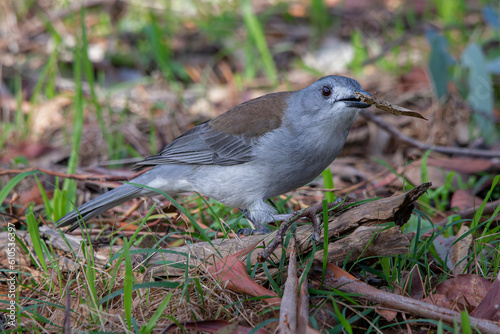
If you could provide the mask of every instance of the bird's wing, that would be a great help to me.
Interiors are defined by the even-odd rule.
[[[159,153],[144,160],[136,164],[135,169],[140,169],[156,165],[167,164],[179,164],[224,165],[232,165],[247,162],[252,159],[252,139],[247,139],[241,136],[230,135],[213,130],[207,121],[193,128],[174,140]]]
[[[254,158],[253,147],[262,135],[281,126],[282,115],[286,107],[286,98],[289,92],[271,94],[246,102],[207,122],[201,124],[193,128],[174,140],[159,153],[136,164],[135,169],[139,170],[148,167],[163,164],[179,164],[224,165],[233,165],[248,162]]]

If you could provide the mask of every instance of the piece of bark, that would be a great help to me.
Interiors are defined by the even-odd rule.
[[[306,333],[310,330],[309,321],[309,295],[308,282],[307,276],[308,271],[304,271],[300,277],[299,282],[303,282],[300,288],[298,303],[297,330],[297,334],[302,334]]]
[[[479,318],[484,319],[495,321],[500,324],[500,274],[499,272],[494,282],[492,283],[485,296],[478,306],[471,312],[471,316]]]
[[[376,256],[386,256],[404,254],[409,252],[410,240],[403,234],[398,226],[394,226],[388,229],[380,226],[360,226],[349,235],[339,240],[328,245],[327,258],[329,263],[339,264],[343,263],[347,258],[349,263],[356,260],[361,256],[365,257]],[[314,254],[314,259],[319,260],[323,260],[323,249]]]
[[[295,241],[292,237],[289,244],[289,251],[288,276],[285,285],[283,296],[281,302],[279,321],[279,332],[283,334],[296,333],[297,329],[298,296],[299,284],[297,274],[297,253],[295,247]]]

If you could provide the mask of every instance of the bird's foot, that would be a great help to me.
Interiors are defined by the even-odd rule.
[[[335,205],[339,205],[345,201],[345,200],[350,199],[349,197],[343,198],[345,197],[339,197],[332,203]]]
[[[312,225],[312,239],[318,243],[323,243],[323,238],[321,238],[320,223],[317,215],[323,212],[323,205],[321,202],[320,204],[309,207],[301,211],[296,212],[290,215],[291,217],[284,223],[281,226],[276,233],[276,236],[271,243],[268,244],[264,251],[259,254],[257,258],[259,262],[264,262],[279,245],[283,243],[287,231],[293,223],[300,219],[307,219],[311,221]],[[337,199],[334,203],[328,203],[329,210],[333,210],[328,214],[331,214],[342,211],[347,206],[355,201],[349,197]]]
[[[239,237],[242,235],[248,236],[253,235],[264,235],[270,233],[270,231],[267,227],[263,227],[258,229],[244,228],[240,229],[237,233],[238,237]]]

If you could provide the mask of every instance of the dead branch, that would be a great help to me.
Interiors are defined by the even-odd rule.
[[[500,157],[500,151],[492,151],[480,150],[464,148],[460,148],[440,146],[436,146],[424,143],[416,140],[404,135],[398,131],[393,127],[387,123],[381,118],[368,111],[364,110],[360,112],[362,116],[368,119],[384,130],[393,135],[400,140],[405,142],[424,151],[429,150],[449,155],[474,156],[480,157],[491,158],[496,158]]]
[[[63,173],[41,168],[37,168],[23,169],[22,170],[16,169],[0,169],[0,176],[4,175],[15,174],[20,174],[25,172],[38,171],[45,174],[58,177],[65,178],[75,179],[76,180],[90,182],[103,182],[124,181],[128,181],[136,177],[145,172],[145,171],[138,172],[133,175],[129,177],[108,175],[81,174],[69,174]]]
[[[461,324],[461,318],[459,313],[445,308],[436,306],[425,302],[380,290],[358,280],[352,279],[345,277],[334,277],[333,273],[328,268],[325,274],[324,285],[348,293],[352,293],[360,295],[372,302],[380,305],[378,306],[386,307],[390,309],[408,313],[418,317],[444,321],[450,324],[456,323]],[[482,333],[490,334],[499,333],[500,327],[493,322],[469,316],[470,323],[478,329]],[[322,271],[322,266],[318,265],[317,270]],[[322,274],[321,272],[318,276],[319,278]]]
[[[482,204],[480,204],[476,206],[471,208],[468,208],[459,212],[455,213],[455,214],[459,216],[463,219],[469,219],[473,217]],[[483,215],[488,215],[493,214],[496,209],[500,204],[500,200],[497,200],[486,204],[484,208]],[[445,227],[449,221],[449,218],[445,218],[435,223],[435,225]],[[436,232],[440,230],[440,228],[434,228],[435,233]]]

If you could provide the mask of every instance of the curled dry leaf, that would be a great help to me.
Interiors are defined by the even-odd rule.
[[[375,105],[379,109],[389,112],[396,115],[401,115],[418,118],[422,119],[427,120],[426,118],[419,113],[397,105],[394,105],[386,101],[378,99],[372,96],[367,95],[359,92],[356,92],[353,94],[363,102],[371,105]]]
[[[420,272],[416,264],[411,270],[405,277],[403,280],[404,284],[404,290],[411,298],[419,300],[423,298],[425,288],[423,282]]]
[[[455,237],[455,241],[450,248],[450,258],[453,265],[453,274],[457,276],[464,273],[468,263],[467,259],[469,252],[469,250],[472,245],[473,241],[472,234],[468,234],[470,228],[464,224],[460,229]]]
[[[472,311],[471,316],[494,321],[500,322],[500,272],[497,277],[488,290],[485,296],[478,306]]]
[[[435,294],[432,295],[424,299],[424,301],[440,306],[452,309],[463,310],[467,308],[470,311],[477,307],[487,294],[489,289],[492,284],[489,280],[480,276],[473,274],[463,274],[446,280],[440,283],[436,288]]]
[[[276,305],[280,304],[281,300],[276,293],[255,282],[248,274],[246,266],[238,257],[247,254],[257,246],[257,243],[252,245],[233,254],[226,256],[218,261],[212,266],[208,266],[207,270],[217,281],[225,283],[225,287],[231,290],[248,294],[255,297],[268,296],[274,296],[263,300],[270,305]]]

